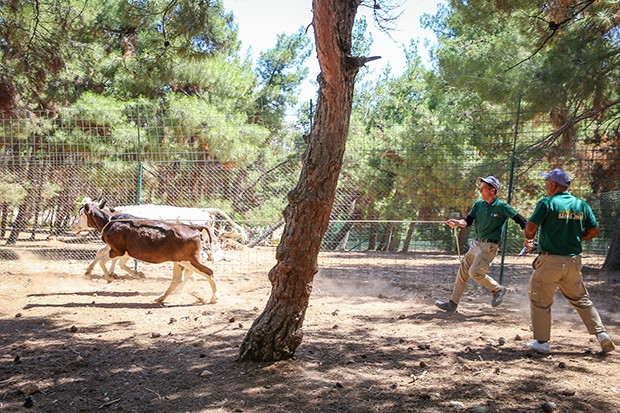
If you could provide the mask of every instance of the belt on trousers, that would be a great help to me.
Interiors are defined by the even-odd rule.
[[[569,256],[567,255],[554,254],[546,251],[541,251],[540,250],[539,255],[547,255],[564,256]]]
[[[499,244],[499,242],[498,240],[483,238],[476,238],[474,239],[478,242],[487,242],[497,244]]]

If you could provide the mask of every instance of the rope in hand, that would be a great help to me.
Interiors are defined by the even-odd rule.
[[[455,226],[454,228],[453,226],[454,232],[456,243],[458,256],[459,262],[461,261],[460,250],[458,235],[457,231],[457,227]]]

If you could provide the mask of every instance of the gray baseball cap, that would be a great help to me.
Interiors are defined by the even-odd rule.
[[[499,181],[496,177],[492,176],[487,176],[486,178],[480,177],[478,178],[477,183],[484,182],[492,186],[498,191],[500,190],[500,185]]]
[[[550,172],[546,174],[541,172],[541,176],[552,181],[564,186],[568,187],[571,181],[570,176],[563,170],[559,168],[555,168]]]

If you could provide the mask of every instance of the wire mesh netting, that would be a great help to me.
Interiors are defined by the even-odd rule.
[[[233,237],[223,247],[238,250],[234,259],[221,266],[220,271],[245,272],[261,268],[267,271],[275,262],[275,252],[283,227],[282,212],[287,203],[287,193],[297,184],[305,143],[302,129],[293,124],[275,136],[261,128],[235,124],[234,120],[215,116],[189,121],[186,114],[134,108],[88,113],[68,110],[56,114],[40,113],[24,119],[3,119],[0,134],[0,170],[3,176],[0,192],[0,238],[4,241],[0,251],[1,260],[18,259],[23,250],[46,259],[91,261],[102,244],[94,230],[73,234],[69,229],[84,197],[105,201],[109,207],[151,204],[218,210],[213,216],[222,239],[236,232],[231,221],[242,228],[248,238]],[[544,181],[539,174],[559,165],[572,174],[571,192],[589,201],[600,223],[601,236],[584,244],[586,267],[600,270],[614,235],[620,203],[619,189],[602,186],[598,171],[619,162],[596,147],[578,143],[553,149],[554,157],[549,156],[548,130],[533,120],[518,126],[516,114],[456,115],[442,117],[426,114],[411,124],[363,126],[353,120],[330,223],[323,240],[319,263],[322,271],[343,267],[365,278],[384,267],[402,276],[403,283],[434,270],[434,262],[453,263],[449,270],[437,275],[439,281],[450,284],[474,231],[470,228],[455,232],[444,224],[447,218],[464,217],[478,196],[476,181],[478,176],[496,175],[502,183],[501,197],[527,218],[538,200],[544,195]],[[507,225],[499,257],[489,271],[492,276],[525,283],[529,259],[517,256],[523,241],[521,229],[511,220]],[[592,132],[586,128],[581,133],[585,136]]]

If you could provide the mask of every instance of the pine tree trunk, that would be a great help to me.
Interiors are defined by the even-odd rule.
[[[415,224],[414,222],[410,222],[405,239],[403,243],[403,246],[401,252],[405,253],[409,251],[409,249],[415,228]]]
[[[391,226],[391,236],[390,241],[388,247],[388,251],[392,252],[396,252],[398,249],[400,241],[400,233],[401,225],[397,223],[392,223]]]
[[[348,133],[355,77],[364,59],[350,58],[352,28],[359,1],[341,0],[313,0],[315,41],[321,72],[319,76],[319,93],[314,123],[308,139],[308,145],[302,159],[303,164],[298,185],[288,193],[288,205],[284,211],[285,226],[281,241],[276,252],[277,264],[269,271],[269,278],[272,285],[271,295],[262,314],[255,320],[240,347],[239,360],[273,361],[291,358],[302,341],[302,328],[312,289],[313,278],[318,270],[318,255],[321,242],[327,228],[334,199]]]
[[[0,205],[0,211],[1,209],[0,216],[1,214],[0,231],[0,238],[4,238],[6,233],[6,228],[8,224],[8,220],[9,204],[6,202],[2,202]]]
[[[603,270],[615,271],[620,270],[620,215],[616,222],[615,228],[607,256],[602,267]]]

